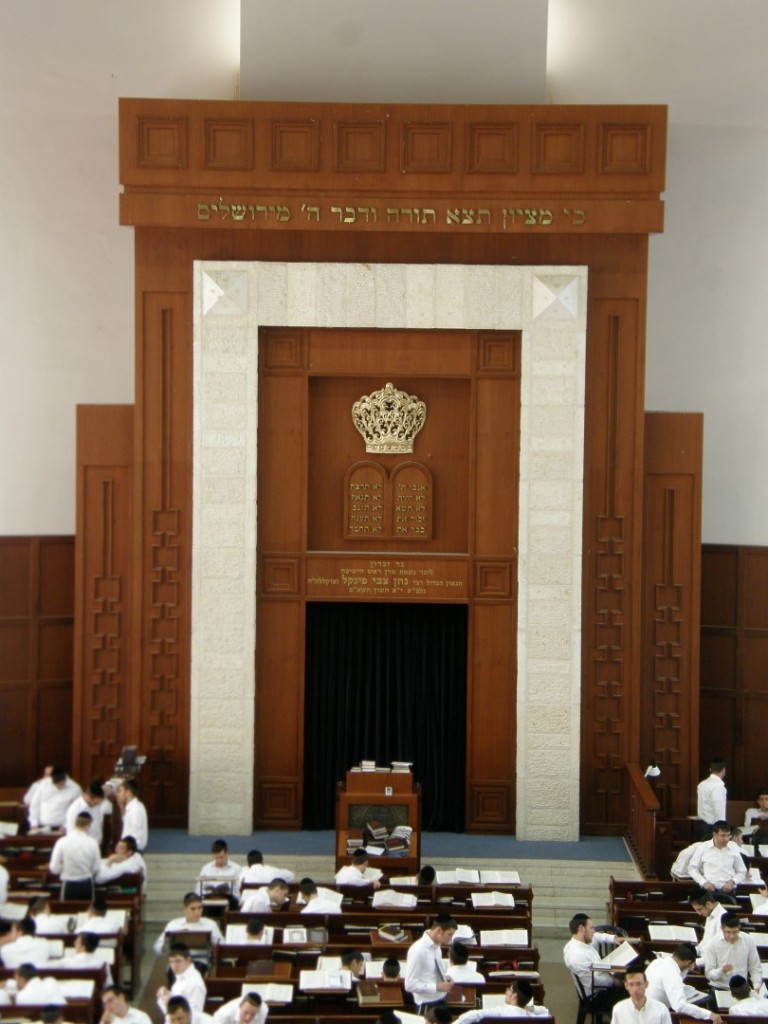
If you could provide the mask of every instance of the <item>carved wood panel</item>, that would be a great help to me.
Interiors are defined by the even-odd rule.
[[[0,537],[0,705],[0,786],[21,786],[38,776],[45,764],[58,763],[71,769],[72,743],[70,730],[73,670],[74,566],[74,537]]]
[[[684,817],[689,813],[691,796],[698,779],[698,718],[700,558],[703,421],[701,415],[645,413],[645,477],[643,547],[643,640],[640,729],[640,763],[643,767],[655,759],[663,772],[653,783],[665,817]]]
[[[763,740],[765,716],[768,711],[768,566],[768,549],[758,547],[715,545],[706,544],[702,551],[701,670],[700,770],[704,775],[707,762],[714,756],[724,756],[728,764],[727,784],[730,798],[752,800],[768,775],[768,750]]]
[[[75,686],[73,739],[80,779],[110,778],[123,745],[138,742],[130,727],[129,709],[134,698],[131,684],[132,590],[133,552],[132,548],[133,458],[133,408],[129,406],[81,406],[78,410],[77,430],[78,438],[76,600],[78,628],[75,645]]]

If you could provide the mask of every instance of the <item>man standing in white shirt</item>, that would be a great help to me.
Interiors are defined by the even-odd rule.
[[[706,838],[710,833],[716,821],[727,820],[726,810],[727,792],[723,779],[726,773],[726,766],[724,760],[717,758],[710,763],[710,775],[697,785],[697,816],[701,823],[701,832],[702,838]]]
[[[91,815],[87,812],[81,812],[76,819],[74,831],[57,840],[53,848],[50,864],[50,872],[59,875],[62,883],[61,898],[68,899],[92,901],[94,881],[101,865],[99,845],[88,833],[91,822]]]
[[[451,944],[458,927],[453,917],[441,915],[434,920],[431,927],[425,930],[420,938],[409,947],[406,960],[406,970],[404,982],[405,990],[411,993],[415,1002],[418,1007],[443,1001],[453,984],[446,980],[442,960],[442,947]]]
[[[652,961],[646,969],[649,996],[663,1004],[681,1016],[702,1020],[710,1020],[718,1024],[722,1024],[721,1017],[690,1000],[694,997],[693,991],[686,992],[684,981],[685,974],[692,968],[696,961],[696,950],[691,944],[681,943],[676,946],[671,957],[660,957]],[[706,999],[706,993],[701,993],[702,997]]]
[[[670,1012],[663,1002],[647,997],[648,982],[642,966],[638,967],[631,963],[627,968],[625,975],[624,985],[629,995],[629,999],[625,999],[617,1003],[613,1008],[611,1024],[671,1024]]]
[[[81,787],[68,777],[66,770],[62,767],[53,767],[50,776],[41,780],[33,795],[29,810],[29,819],[31,828],[60,829],[65,825],[67,809],[81,794]]]
[[[726,908],[716,900],[710,891],[700,890],[690,900],[692,906],[696,913],[704,919],[704,930],[702,938],[696,947],[697,959],[697,966],[703,967],[703,951],[707,943],[716,938],[722,938],[722,918],[726,913]]]
[[[148,843],[148,818],[146,808],[138,797],[138,787],[132,779],[127,779],[122,781],[117,790],[117,799],[122,811],[123,819],[121,837],[131,836],[135,839],[138,850],[143,853]]]
[[[105,814],[111,813],[111,804],[105,799],[103,787],[100,781],[94,780],[67,809],[64,828],[67,833],[74,830],[76,817],[82,810],[91,813],[92,822],[88,832],[97,842],[101,846],[103,835],[103,818]]]
[[[689,867],[690,876],[701,888],[711,892],[731,893],[746,877],[746,867],[740,853],[729,846],[731,833],[730,827],[726,821],[722,820],[714,823],[711,842],[702,843],[691,859]]]
[[[728,913],[722,919],[723,938],[711,941],[704,949],[704,971],[712,987],[724,989],[728,988],[731,977],[738,975],[748,978],[752,988],[762,994],[765,990],[763,984],[761,963],[754,938],[750,935],[742,932],[740,919],[736,914]]]
[[[103,1013],[101,1019],[101,1024],[151,1024],[151,1019],[146,1013],[129,1005],[126,992],[122,986],[114,984],[106,987],[102,992],[102,999]]]

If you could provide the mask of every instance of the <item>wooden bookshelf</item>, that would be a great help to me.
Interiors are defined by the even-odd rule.
[[[420,786],[414,782],[412,772],[374,771],[347,771],[345,782],[337,784],[336,825],[336,870],[350,862],[347,845],[349,830],[364,828],[367,821],[376,820],[383,824],[389,831],[397,825],[407,825],[413,829],[407,856],[389,856],[385,854],[370,857],[371,866],[381,869],[385,876],[416,875],[420,867]]]

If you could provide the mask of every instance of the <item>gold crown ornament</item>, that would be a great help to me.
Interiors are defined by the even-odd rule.
[[[415,437],[424,425],[426,418],[426,404],[416,396],[396,389],[389,381],[382,389],[363,396],[353,404],[351,412],[353,423],[364,439],[367,453],[389,454],[412,453]]]

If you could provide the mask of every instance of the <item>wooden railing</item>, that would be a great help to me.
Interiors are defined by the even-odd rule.
[[[629,814],[627,840],[640,869],[646,878],[657,877],[656,817],[661,805],[639,765],[630,762],[626,766],[629,778]]]

